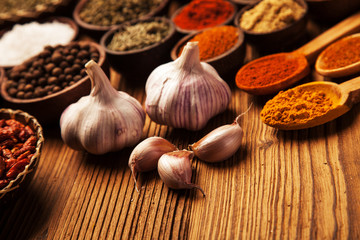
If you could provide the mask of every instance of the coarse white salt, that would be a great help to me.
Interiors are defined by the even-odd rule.
[[[68,24],[54,21],[44,23],[34,22],[23,24],[24,25],[17,24],[10,30],[4,34],[0,40],[0,66],[11,66],[18,65],[41,52],[45,46],[49,45],[54,46],[59,44],[64,45],[69,43],[74,38],[75,30]]]

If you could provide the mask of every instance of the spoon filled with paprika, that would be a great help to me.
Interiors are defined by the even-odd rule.
[[[269,100],[265,105],[260,114],[262,121],[269,126],[283,130],[292,130],[309,128],[323,124],[332,120],[342,115],[351,109],[352,106],[360,101],[360,76],[351,80],[339,84],[327,81],[317,81],[300,85],[285,91],[279,92],[274,98]]]
[[[360,32],[341,39],[328,46],[325,50],[321,52],[316,61],[315,66],[316,71],[322,75],[328,77],[332,77],[334,78],[339,77],[343,77],[351,75],[360,72]]]
[[[250,62],[245,65],[237,72],[235,81],[238,88],[255,95],[261,95],[272,94],[291,86],[309,74],[310,70],[309,66],[315,62],[316,58],[321,51],[336,40],[356,32],[360,29],[360,12],[359,12],[345,19],[312,40],[303,46],[292,52],[274,54],[262,57]]]

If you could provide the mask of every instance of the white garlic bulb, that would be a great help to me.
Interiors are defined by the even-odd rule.
[[[126,93],[114,89],[111,85],[109,80],[104,72],[95,62],[91,60],[85,65],[86,71],[91,80],[92,88],[90,95],[80,98],[78,102],[72,104],[67,107],[62,114],[60,120],[61,136],[64,142],[70,147],[77,150],[85,150],[93,154],[103,154],[108,152],[121,150],[122,148],[134,145],[140,140],[145,122],[145,113],[141,105],[137,100]]]
[[[238,116],[235,121],[231,124],[224,125],[217,128],[212,131],[195,143],[188,147],[194,152],[195,156],[204,161],[209,162],[218,162],[223,161],[231,157],[240,148],[243,134],[243,130],[240,126],[239,121],[240,116]]]
[[[136,183],[136,176],[137,172],[144,172],[153,170],[157,168],[159,158],[165,153],[170,152],[177,150],[175,146],[167,140],[161,137],[153,136],[155,137],[150,137],[146,139],[141,142],[135,147],[130,155],[128,164],[131,170],[134,180],[137,192],[138,191]]]
[[[174,61],[161,65],[152,71],[147,80],[145,88],[146,92],[146,111],[150,118],[157,123],[167,125],[176,128],[184,128],[190,130],[198,130],[203,128],[210,118],[224,111],[227,107],[231,97],[231,92],[228,85],[218,74],[212,66],[204,62],[200,62],[199,55],[198,42],[188,42],[179,58]]]
[[[192,170],[190,161],[194,157],[194,153],[192,151],[182,150],[178,150],[176,151],[170,152],[163,154],[160,158],[158,162],[158,172],[161,178],[167,187],[174,189],[190,189],[195,188],[200,190],[203,194],[205,196],[203,189],[199,186],[195,184],[191,183]]]

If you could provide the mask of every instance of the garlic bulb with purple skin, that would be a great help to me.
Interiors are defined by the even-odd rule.
[[[146,100],[145,105],[147,113],[152,120],[157,123],[167,125],[176,128],[184,128],[190,130],[200,130],[206,125],[209,119],[225,110],[229,103],[231,96],[231,92],[229,87],[225,81],[220,77],[215,69],[209,64],[204,62],[200,62],[198,42],[188,42],[179,58],[174,61],[161,65],[152,71],[147,80],[145,88],[146,92]]]
[[[191,183],[192,170],[190,161],[193,159],[194,155],[193,151],[181,150],[170,152],[163,154],[160,158],[158,162],[158,172],[161,178],[167,187],[174,189],[191,189],[195,188],[200,190],[205,197],[203,189],[199,186],[195,184]]]
[[[138,191],[136,180],[136,174],[139,172],[145,172],[153,170],[157,168],[159,158],[165,153],[170,152],[177,150],[177,148],[171,143],[165,139],[161,137],[153,136],[155,137],[150,137],[144,140],[137,145],[133,150],[129,158],[128,164],[131,170],[137,191]]]
[[[90,95],[80,98],[77,102],[70,105],[63,112],[60,120],[61,136],[64,142],[70,147],[76,150],[84,150],[93,154],[102,154],[114,151],[118,151],[125,147],[131,146],[135,144],[140,140],[145,121],[145,113],[140,103],[128,94],[124,92],[118,91],[112,87],[108,78],[101,68],[92,60],[85,65],[86,71],[90,78],[92,85]]]
[[[189,149],[193,151],[196,157],[204,161],[209,162],[218,162],[223,161],[229,158],[237,152],[241,145],[243,133],[243,131],[239,123],[239,119],[241,115],[239,115],[232,124],[223,125],[215,129],[209,133],[201,139],[195,143],[191,145],[189,145]]]

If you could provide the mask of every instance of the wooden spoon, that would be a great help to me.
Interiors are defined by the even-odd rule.
[[[307,91],[312,91],[319,90],[325,93],[327,97],[329,97],[333,103],[333,107],[323,115],[307,120],[309,121],[298,123],[278,123],[273,125],[267,124],[270,126],[283,130],[290,130],[303,129],[312,127],[320,125],[330,121],[342,115],[351,109],[354,104],[360,102],[360,77],[358,77],[340,84],[337,84],[333,82],[323,81],[319,81],[308,83],[295,87],[296,88],[301,88]]]
[[[315,64],[315,68],[317,72],[324,76],[329,77],[343,77],[351,75],[360,72],[360,61],[350,63],[350,64],[345,66],[333,68],[329,68],[327,63],[328,61],[328,52],[330,51],[334,51],[333,48],[341,48],[341,52],[338,55],[345,54],[345,57],[347,53],[346,49],[342,49],[341,45],[342,46],[345,42],[350,42],[348,41],[354,42],[355,39],[358,42],[360,42],[360,33],[357,33],[341,39],[338,41],[332,44],[321,53],[317,59]]]
[[[236,85],[241,89],[255,95],[263,95],[275,93],[292,85],[309,74],[310,70],[309,65],[314,63],[318,55],[322,50],[333,42],[343,37],[356,32],[360,30],[360,12],[359,12],[345,19],[323,33],[302,47],[292,52],[274,54],[257,59],[246,64],[239,70],[236,76]],[[269,58],[275,58],[279,61],[283,61],[287,59],[297,59],[297,69],[291,71],[282,78],[280,77],[277,81],[261,86],[254,86],[244,81],[245,76],[250,77],[243,73],[249,69],[261,69],[266,72],[266,70],[262,63]],[[272,69],[276,69],[276,66],[271,65],[266,68]]]

